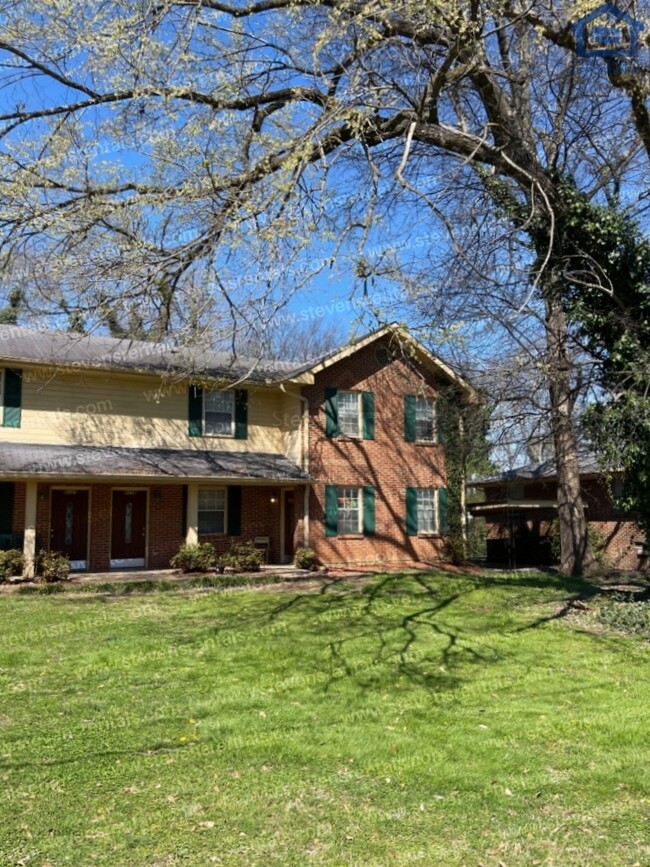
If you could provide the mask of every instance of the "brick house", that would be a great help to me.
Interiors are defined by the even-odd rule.
[[[468,505],[469,515],[486,519],[487,560],[491,563],[508,565],[512,567],[553,565],[557,559],[551,539],[554,532],[557,515],[557,479],[555,462],[551,460],[533,464],[469,483],[471,488],[484,492],[485,501]],[[595,458],[591,455],[584,455],[580,463],[581,490],[589,526],[594,531],[594,540],[602,550],[604,562],[609,568],[635,571],[650,569],[650,559],[645,535],[633,517],[614,505],[606,482]],[[621,475],[613,474],[613,493],[620,491]]]
[[[22,547],[31,571],[38,549],[64,551],[77,571],[94,571],[125,568],[164,568],[183,542],[211,541],[222,552],[234,541],[251,539],[267,550],[269,563],[290,562],[297,546],[313,546],[323,564],[382,563],[439,559],[444,548],[446,501],[444,447],[435,411],[440,388],[452,385],[462,400],[475,398],[471,387],[403,330],[388,326],[306,365],[231,357],[224,353],[178,350],[166,345],[92,336],[75,336],[4,326],[0,331],[0,547]]]

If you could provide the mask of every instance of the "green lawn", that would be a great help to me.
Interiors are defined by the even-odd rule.
[[[555,616],[565,599],[586,589],[558,578],[535,575],[477,579],[432,574],[371,579],[365,584],[335,584],[319,592],[200,591],[105,597],[76,594],[0,597],[0,865],[39,865],[347,865],[650,865],[650,657],[647,641],[586,630],[577,620]]]

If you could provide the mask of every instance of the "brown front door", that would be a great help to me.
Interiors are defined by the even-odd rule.
[[[70,489],[68,490],[53,490],[51,497],[51,522],[50,545],[51,550],[60,552],[67,555],[71,562],[72,568],[83,569],[87,568],[89,491]]]
[[[145,491],[114,490],[112,503],[111,550],[111,567],[116,568],[120,566],[145,566],[147,495]]]
[[[295,517],[294,498],[294,491],[290,490],[283,491],[284,503],[284,557],[287,562],[292,561],[294,554]]]

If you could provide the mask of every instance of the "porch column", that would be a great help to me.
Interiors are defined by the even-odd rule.
[[[25,577],[34,577],[35,573],[36,549],[36,527],[37,505],[37,481],[27,481],[26,486],[25,511],[24,532],[24,543],[23,552],[25,559]]]
[[[189,483],[187,493],[187,516],[186,539],[187,544],[198,544],[198,483]]]
[[[305,548],[309,548],[310,534],[310,491],[311,487],[310,484],[305,484],[303,492],[303,544]]]

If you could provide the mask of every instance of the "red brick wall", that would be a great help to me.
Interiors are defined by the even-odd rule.
[[[408,537],[405,531],[405,491],[407,487],[445,487],[444,447],[437,444],[408,443],[404,441],[404,394],[415,394],[429,398],[437,397],[436,382],[431,373],[414,363],[397,358],[387,363],[378,358],[377,350],[380,345],[377,341],[318,374],[314,385],[306,387],[303,392],[309,401],[310,423],[310,473],[314,480],[310,500],[310,543],[323,563],[373,564],[436,560],[442,556],[444,541],[442,537]],[[375,536],[326,537],[324,515],[325,488],[326,484],[354,486],[372,485],[375,489]],[[374,392],[375,440],[327,438],[325,431],[325,387]]]
[[[25,509],[26,485],[22,482],[17,482],[14,486],[14,501],[13,506],[12,533],[21,533],[24,531]]]
[[[183,485],[168,485],[152,486],[149,491],[148,557],[147,561],[150,568],[169,568],[170,560],[185,540],[185,531],[182,526],[183,506]]]
[[[216,536],[208,535],[201,535],[199,541],[204,542],[212,542],[219,553],[225,552],[233,542],[240,542],[253,540],[256,536],[269,536],[269,563],[280,563],[280,543],[281,513],[280,488],[275,486],[266,486],[252,487],[242,486],[241,536],[237,537],[225,535]],[[276,502],[271,502],[272,497]]]
[[[110,567],[110,538],[111,530],[112,486],[107,484],[97,484],[91,486],[90,497],[90,538],[89,571],[108,571]]]
[[[582,490],[587,519],[590,526],[605,543],[603,552],[605,564],[611,568],[626,570],[650,569],[650,558],[645,554],[640,554],[639,550],[645,541],[645,536],[632,517],[613,506],[606,485],[597,479],[585,479],[582,484]],[[557,495],[556,485],[554,481],[524,483],[524,500],[555,499]],[[509,531],[502,517],[486,513],[487,539],[502,539],[508,537]],[[557,513],[552,514],[546,510],[541,510],[533,515],[537,522],[535,529],[542,538],[548,534],[551,522]],[[506,500],[508,493],[508,488],[486,488],[486,500],[496,502]],[[533,529],[532,515],[527,524]]]
[[[185,532],[181,525],[183,514],[183,485],[179,484],[148,486],[148,526],[146,563],[149,568],[168,568],[171,558],[185,540]],[[199,541],[212,541],[219,552],[227,550],[233,542],[251,540],[257,536],[269,536],[270,544],[269,559],[271,563],[280,563],[281,504],[281,489],[276,486],[247,487],[242,486],[242,533],[240,537],[222,536],[202,536]],[[90,538],[88,572],[109,571],[110,564],[112,490],[117,486],[109,484],[94,484],[90,486],[89,515]],[[48,550],[50,546],[51,483],[39,483],[37,490],[37,514],[36,529],[38,546]],[[24,528],[25,504],[25,485],[19,482],[16,486],[14,513],[14,532],[22,532]],[[303,489],[296,487],[295,492],[296,513],[298,518],[294,541],[296,546],[302,542]],[[68,482],[68,488],[83,487],[74,482]],[[66,480],[60,480],[55,487],[66,486]]]
[[[36,532],[36,538],[37,550],[41,548],[45,550],[49,550],[50,542],[50,493],[51,485],[48,483],[38,483],[37,488]],[[24,514],[23,516],[23,527],[24,525]]]

